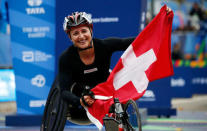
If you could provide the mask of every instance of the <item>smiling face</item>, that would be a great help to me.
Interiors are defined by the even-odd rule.
[[[76,27],[71,29],[69,36],[76,47],[82,49],[86,48],[90,46],[90,43],[92,39],[92,37],[90,29],[88,26],[79,26],[81,27]]]

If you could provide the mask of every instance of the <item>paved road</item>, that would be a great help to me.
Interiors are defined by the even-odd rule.
[[[142,129],[144,130],[142,131],[207,131],[207,112],[203,112],[185,111],[178,111],[177,116],[174,116],[170,118],[164,118],[148,117],[147,120],[147,124],[144,125]],[[8,127],[4,126],[4,119],[1,119],[4,117],[0,117],[0,131],[39,131],[39,127]],[[98,131],[98,129],[94,126],[66,126],[64,131]]]
[[[160,118],[149,116],[147,118],[147,124],[143,125],[143,131],[207,131],[207,95],[201,95],[199,96],[194,96],[193,98],[183,99],[176,99],[172,100],[172,106],[173,108],[177,108],[177,114],[176,116],[172,116],[169,118]],[[6,127],[4,123],[5,117],[4,118],[5,111],[4,114],[0,114],[0,131],[39,131],[40,127]],[[66,126],[64,131],[97,131],[99,130],[95,127],[87,126]],[[2,108],[1,104],[0,108]],[[15,110],[11,110],[9,111],[13,111]]]

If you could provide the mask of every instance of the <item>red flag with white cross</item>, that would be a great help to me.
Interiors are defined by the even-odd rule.
[[[91,90],[94,92],[96,101],[90,108],[86,108],[89,119],[100,129],[102,128],[103,124],[103,118],[109,111],[110,106],[113,104],[113,98],[119,98],[121,103],[126,103],[130,99],[136,100],[143,96],[147,88],[149,82],[166,77],[173,75],[173,68],[171,58],[171,37],[173,14],[172,10],[168,15],[166,11],[167,6],[166,5],[161,8],[159,13],[147,26],[137,37],[124,53],[119,60],[117,64],[111,73],[106,82],[99,84]]]

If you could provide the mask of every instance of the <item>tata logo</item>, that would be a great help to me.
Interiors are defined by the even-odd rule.
[[[185,80],[181,78],[176,79],[172,78],[171,81],[171,87],[181,87],[185,86]]]
[[[28,15],[35,14],[45,14],[45,9],[41,7],[42,8],[26,8],[26,11]]]
[[[42,7],[36,7],[39,6],[42,4],[42,0],[28,0],[28,5],[35,8],[26,8],[26,12],[28,15],[37,14],[45,14],[45,9]]]
[[[32,77],[31,84],[36,86],[39,87],[43,87],[45,85],[46,81],[45,77],[43,75],[40,74],[36,75],[33,79]]]
[[[42,0],[28,0],[28,5],[31,6],[40,6],[42,4]]]

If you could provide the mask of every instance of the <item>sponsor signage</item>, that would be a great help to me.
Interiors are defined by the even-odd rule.
[[[191,85],[192,89],[192,93],[197,94],[207,94],[207,72],[206,68],[192,68],[191,70],[192,76],[190,81],[189,82]]]
[[[16,91],[17,114],[42,114],[43,112],[45,103],[51,86],[54,79],[55,67],[55,0],[21,0],[19,4],[16,3],[16,1],[9,1],[9,12],[11,28],[11,39],[13,62],[13,66],[15,75]]]
[[[175,79],[176,78],[171,78],[170,81],[170,86],[173,87],[184,87],[186,82],[185,81],[183,78],[179,78]]]
[[[169,78],[159,79],[161,80],[156,80],[152,82],[150,82],[144,95],[139,99],[138,98],[138,103],[140,107],[149,108],[157,108],[157,109],[161,108],[165,108],[167,110],[171,108],[171,98],[172,100],[171,90],[172,90],[170,86],[170,78],[168,77]]]

